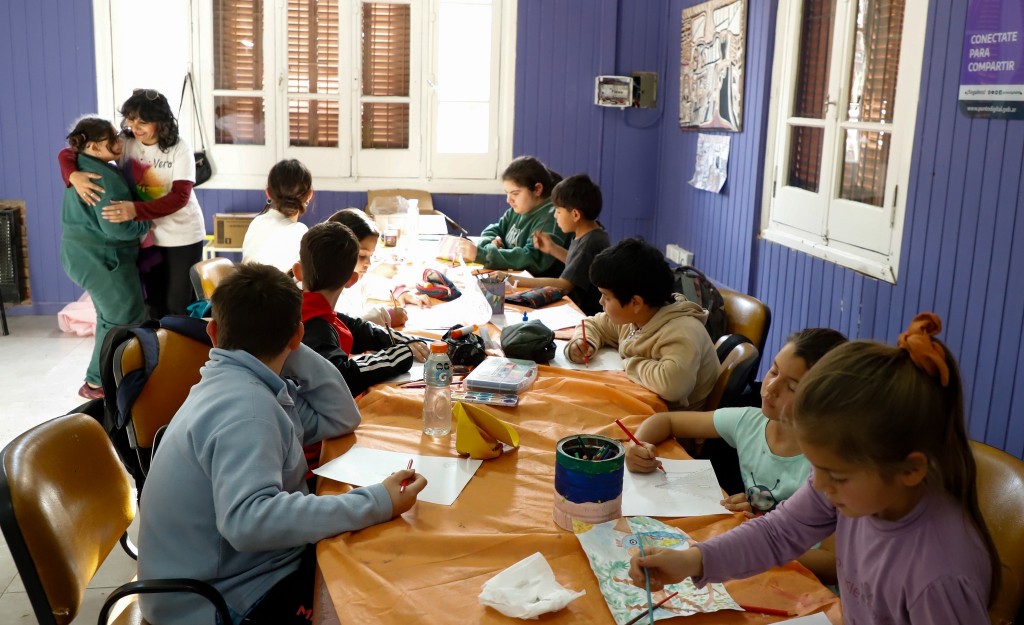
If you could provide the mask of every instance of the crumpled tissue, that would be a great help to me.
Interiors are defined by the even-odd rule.
[[[585,594],[585,591],[573,591],[565,588],[558,583],[550,566],[542,554],[537,552],[504,570],[484,584],[479,599],[482,605],[492,607],[507,616],[528,619],[536,619],[542,614],[562,609],[572,601]]]

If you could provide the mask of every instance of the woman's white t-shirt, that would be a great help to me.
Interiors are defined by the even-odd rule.
[[[290,271],[299,259],[299,251],[301,239],[309,227],[300,222],[295,222],[276,209],[271,209],[253,219],[245,235],[242,247],[242,263],[259,263],[273,266],[284,272]]]
[[[157,144],[147,146],[132,138],[126,138],[119,162],[121,168],[134,188],[140,202],[162,198],[169,193],[175,180],[195,181],[195,164],[193,152],[185,140],[181,139],[165,152]],[[171,214],[152,220],[152,232],[155,245],[166,247],[190,245],[204,240],[206,233],[204,217],[193,189],[185,206]]]

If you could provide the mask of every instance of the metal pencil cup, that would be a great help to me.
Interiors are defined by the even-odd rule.
[[[478,282],[482,292],[490,306],[492,314],[504,314],[504,305],[505,289],[506,283],[504,279],[500,280],[496,280],[491,278],[480,278]]]

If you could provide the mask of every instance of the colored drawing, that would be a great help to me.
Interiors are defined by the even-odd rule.
[[[619,519],[596,525],[574,521],[574,531],[587,556],[609,609],[617,625],[622,625],[648,608],[648,599],[645,589],[632,584],[628,574],[630,557],[639,553],[640,540],[645,548],[665,548],[679,550],[689,548],[690,538],[682,531],[647,517],[619,518]],[[655,611],[655,620],[728,609],[741,610],[721,584],[709,584],[700,590],[688,579],[680,583],[668,585],[661,590],[652,593],[652,601],[656,604],[674,592],[680,593]]]

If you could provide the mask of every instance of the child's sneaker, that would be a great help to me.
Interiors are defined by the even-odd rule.
[[[88,399],[100,399],[106,397],[102,387],[91,387],[88,383],[84,383],[77,393],[82,397]]]

